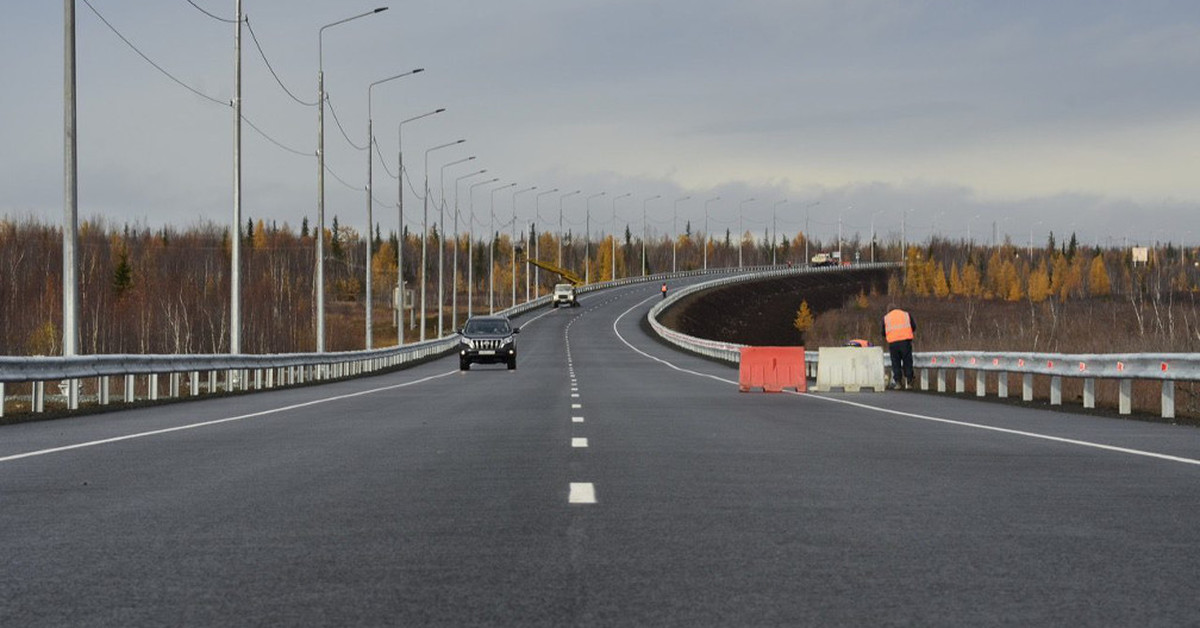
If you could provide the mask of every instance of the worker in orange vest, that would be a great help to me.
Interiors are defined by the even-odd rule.
[[[661,286],[661,290],[662,298],[665,299],[667,295],[668,288],[666,282],[664,282]]]
[[[897,307],[893,304],[888,304],[888,311],[884,316],[882,322],[882,332],[887,342],[892,364],[892,381],[888,388],[911,388],[914,383],[914,376],[912,344],[916,327],[913,317],[907,312]]]

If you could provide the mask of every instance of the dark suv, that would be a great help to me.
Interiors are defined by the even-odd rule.
[[[469,370],[471,363],[484,363],[488,364],[505,363],[510,371],[516,369],[516,347],[514,334],[519,333],[519,328],[513,327],[508,319],[502,316],[475,316],[470,318],[459,332],[460,336],[459,357],[461,370]]]

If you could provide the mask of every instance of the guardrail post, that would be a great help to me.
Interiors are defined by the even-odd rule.
[[[67,379],[67,386],[66,394],[67,400],[67,406],[69,410],[76,410],[79,408],[80,386],[80,381],[77,379]]]
[[[1095,378],[1086,378],[1083,383],[1083,407],[1089,409],[1095,408]]]
[[[178,398],[180,390],[180,375],[177,371],[170,374],[170,396],[173,398]]]
[[[0,381],[0,417],[4,416],[5,390],[5,383]]]
[[[110,392],[109,390],[110,380],[109,376],[100,376],[98,379],[98,403],[101,405],[109,405],[110,401]]]
[[[1162,382],[1161,403],[1161,414],[1162,418],[1175,418],[1175,391],[1174,380],[1165,380]]]
[[[1033,401],[1033,373],[1025,373],[1022,377],[1022,399],[1025,401]]]
[[[937,369],[937,390],[940,394],[946,392],[946,386],[945,369]]]
[[[1009,373],[1006,371],[997,372],[997,397],[1003,399],[1008,397]]]
[[[125,375],[123,402],[127,403],[131,403],[135,401],[135,386],[134,375],[130,374]]]
[[[1132,408],[1132,380],[1128,379],[1123,379],[1119,381],[1119,413],[1123,415],[1131,414]]]
[[[1050,405],[1062,405],[1062,380],[1061,376],[1051,376],[1050,399]]]
[[[190,394],[193,396],[199,395],[199,371],[193,371],[189,373],[189,382]]]
[[[148,377],[148,389],[149,391],[148,396],[150,400],[154,401],[158,399],[158,373],[151,373]]]
[[[35,413],[40,413],[44,412],[44,400],[45,392],[44,381],[33,382],[33,409]]]
[[[207,392],[210,394],[214,394],[218,392],[217,375],[217,371],[208,371],[208,385]]]
[[[957,369],[955,379],[955,392],[958,394],[965,392],[965,369]]]
[[[276,378],[276,373],[281,369],[273,367],[266,370],[266,387],[269,389],[274,387]]]
[[[920,374],[920,388],[923,392],[929,390],[929,369],[921,369]]]
[[[260,391],[263,387],[263,374],[262,369],[255,369],[254,372],[255,389]]]
[[[986,372],[982,370],[976,371],[976,397],[986,397]]]

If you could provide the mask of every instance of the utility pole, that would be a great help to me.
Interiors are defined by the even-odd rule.
[[[78,355],[78,259],[76,254],[78,242],[77,130],[76,99],[75,0],[64,0],[64,196],[63,239],[63,325],[62,340],[64,357]],[[68,387],[68,407],[73,410],[78,408],[78,380],[70,380]]]

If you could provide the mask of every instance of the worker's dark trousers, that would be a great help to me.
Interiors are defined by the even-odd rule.
[[[914,373],[912,349],[912,340],[895,341],[888,344],[892,365],[892,379],[898,385],[902,384],[901,374],[903,374],[911,387],[914,381]]]

